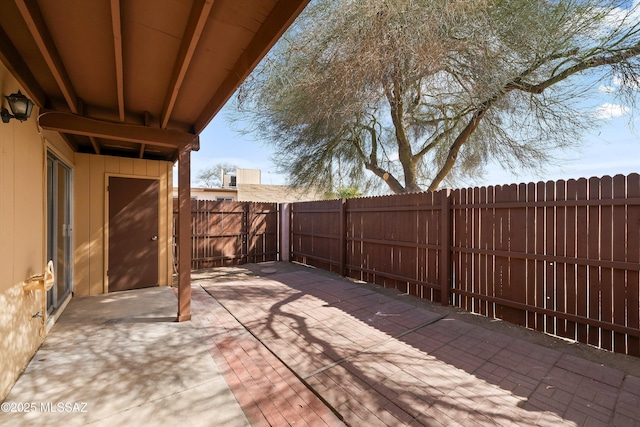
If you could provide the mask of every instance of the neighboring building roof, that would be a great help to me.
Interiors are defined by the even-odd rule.
[[[288,203],[305,201],[322,200],[326,198],[323,193],[305,188],[280,185],[243,184],[242,184],[238,184],[238,201],[267,202]]]
[[[205,188],[191,187],[191,197],[200,200],[215,200],[225,196],[232,197],[235,201],[289,203],[305,201],[323,200],[326,199],[323,192],[310,190],[305,188],[280,185],[246,184],[240,184],[235,188]],[[177,197],[178,191],[178,187],[173,187],[173,196]]]
[[[201,188],[191,187],[191,198],[198,200],[237,200],[237,188]],[[178,188],[174,186],[173,191],[173,197],[176,198],[178,197]]]

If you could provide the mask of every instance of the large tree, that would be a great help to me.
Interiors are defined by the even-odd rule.
[[[547,163],[556,149],[571,147],[580,141],[580,135],[593,121],[593,95],[602,83],[614,89],[628,107],[633,107],[640,83],[640,5],[634,0],[466,0],[315,0],[237,93],[236,102],[240,118],[252,125],[246,130],[276,145],[276,162],[294,184],[326,187],[357,185],[365,189],[368,177],[380,178],[395,193],[437,189],[443,182],[454,182],[457,177],[474,176],[492,159],[509,168],[536,168]]]

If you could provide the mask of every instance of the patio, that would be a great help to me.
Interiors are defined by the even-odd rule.
[[[205,426],[214,425],[245,426],[249,423],[208,353],[201,335],[191,322],[175,322],[176,298],[170,287],[157,287],[96,296],[74,298],[5,400],[0,415],[0,425],[25,426],[37,424],[74,426],[85,425],[178,425]]]
[[[175,298],[168,288],[153,288],[92,297],[74,298],[4,403],[36,402],[38,411],[26,414],[0,413],[0,422],[26,426],[34,421],[70,425],[156,424],[223,425],[429,425],[640,425],[640,369],[635,358],[597,350],[439,306],[370,285],[352,282],[332,274],[289,263],[267,263],[192,272],[193,322],[173,323]],[[87,402],[85,413],[41,413],[40,402]]]

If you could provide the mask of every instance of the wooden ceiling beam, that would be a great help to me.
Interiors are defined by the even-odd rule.
[[[305,7],[310,0],[280,0],[277,4],[241,55],[231,71],[210,100],[194,124],[194,133],[199,134],[219,111],[229,99],[240,85],[257,65]]]
[[[111,15],[114,46],[115,62],[116,86],[116,90],[118,106],[118,111],[121,123],[125,121],[124,90],[124,77],[123,56],[122,33],[121,25],[120,0],[111,0]]]
[[[175,63],[171,79],[165,99],[161,115],[161,120],[160,127],[164,129],[167,126],[181,87],[194,54],[195,50],[203,32],[206,23],[214,2],[214,0],[196,0],[193,5],[182,41],[176,63]]]
[[[97,141],[95,137],[91,136],[89,136],[89,139],[94,150],[97,155],[101,154],[100,146]]]
[[[107,122],[89,118],[69,113],[45,110],[39,115],[39,123],[41,128],[58,132],[91,137],[143,144],[150,146],[168,147],[177,149],[186,148],[196,151],[199,149],[199,137],[194,134],[164,129],[152,128],[144,126]]]
[[[78,113],[78,102],[75,92],[65,68],[52,39],[49,32],[36,0],[16,0],[15,2],[39,50],[48,66],[66,101],[72,113]]]
[[[4,30],[0,26],[0,60],[8,69],[12,76],[14,76],[29,98],[40,108],[44,108],[47,100],[46,94],[29,69],[24,60],[15,47]]]

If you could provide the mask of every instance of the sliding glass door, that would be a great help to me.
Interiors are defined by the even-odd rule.
[[[71,238],[72,234],[71,217],[71,170],[58,159],[49,153],[47,161],[47,260],[53,260],[55,271],[55,283],[52,289],[47,293],[47,313],[54,313],[71,291],[72,284],[71,271]]]

